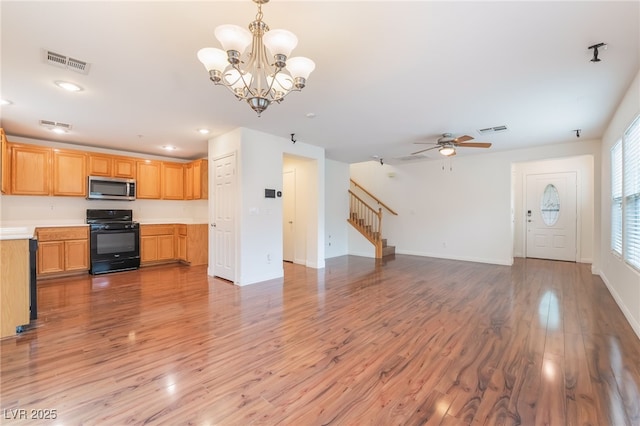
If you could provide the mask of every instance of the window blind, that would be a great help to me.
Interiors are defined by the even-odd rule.
[[[623,164],[624,228],[624,242],[623,247],[625,260],[635,268],[640,269],[640,117],[637,117],[625,133],[623,145]]]
[[[611,150],[611,250],[621,256],[622,254],[622,168],[622,142],[619,140]]]

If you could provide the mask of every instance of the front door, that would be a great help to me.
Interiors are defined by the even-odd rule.
[[[235,282],[236,249],[235,244],[235,188],[236,184],[235,163],[235,153],[228,156],[214,160],[214,219],[212,224],[214,245],[213,255],[214,275],[231,281]]]
[[[564,172],[562,173],[538,174],[527,175],[526,186],[526,221],[527,226],[526,245],[526,257],[530,257],[557,260],[576,261],[577,219],[577,199],[576,172]]]

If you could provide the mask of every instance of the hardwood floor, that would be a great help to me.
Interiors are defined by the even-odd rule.
[[[599,277],[591,275],[589,265],[520,258],[510,267],[398,255],[384,264],[374,259],[347,256],[327,260],[326,269],[316,270],[285,263],[285,279],[241,287],[206,276],[206,267],[164,266],[123,273],[39,281],[39,318],[34,328],[1,342],[1,424],[123,425],[127,424],[268,425],[372,424],[387,425],[640,425],[640,343]],[[53,413],[56,421],[31,418]]]

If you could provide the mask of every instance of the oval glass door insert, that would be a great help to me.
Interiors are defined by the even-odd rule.
[[[540,210],[541,208],[541,216],[545,225],[552,226],[556,224],[559,218],[560,206],[559,194],[557,188],[552,184],[548,184],[545,188],[542,196]]]

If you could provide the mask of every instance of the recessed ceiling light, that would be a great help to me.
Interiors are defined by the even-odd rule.
[[[202,128],[198,129],[198,131],[200,134],[209,134],[210,132],[210,130],[205,128]]]
[[[174,146],[169,145],[165,145],[161,147],[166,150],[172,151],[178,149]]]
[[[55,81],[55,84],[59,87],[65,90],[72,92],[82,91],[83,89],[79,86],[73,83],[64,81]]]
[[[316,116],[316,114],[312,112],[310,112],[306,114],[306,117],[312,119],[310,118],[315,118]]]
[[[0,99],[0,105],[10,105],[13,103],[9,100],[5,99]]]

